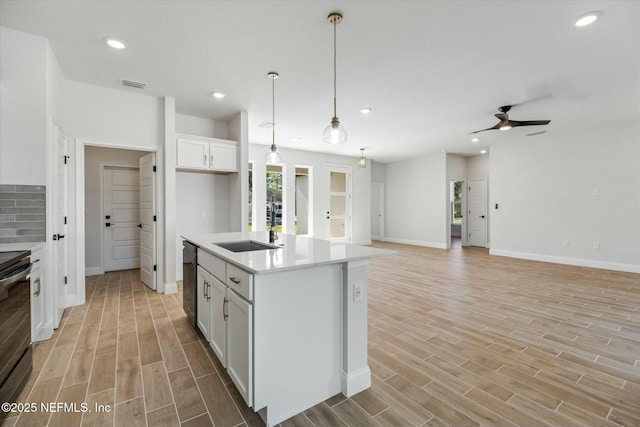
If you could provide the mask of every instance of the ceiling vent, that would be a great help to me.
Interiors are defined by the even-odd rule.
[[[125,79],[121,79],[122,86],[126,86],[138,89],[144,89],[146,85],[146,83],[130,80]]]
[[[274,123],[272,122],[264,122],[258,125],[258,127],[262,129],[271,129],[274,127]]]

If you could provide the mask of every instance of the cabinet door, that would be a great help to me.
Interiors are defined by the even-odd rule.
[[[197,284],[196,288],[197,296],[197,321],[198,327],[208,341],[211,339],[211,303],[212,299],[210,294],[212,286],[212,278],[210,274],[200,266],[197,267]]]
[[[221,363],[226,368],[227,366],[227,324],[226,320],[227,314],[227,301],[226,296],[227,290],[226,285],[212,276],[211,298],[212,308],[211,306],[212,321],[210,345]]]
[[[236,146],[231,144],[211,143],[210,148],[210,168],[214,170],[229,171],[237,171],[236,158]]]
[[[248,406],[252,406],[252,399],[253,395],[252,386],[252,377],[253,333],[252,329],[253,321],[253,306],[233,291],[228,289],[227,293],[228,305],[228,357],[227,370],[229,375]]]
[[[43,270],[39,268],[32,272],[30,277],[31,293],[31,333],[32,341],[38,341],[38,336],[40,333],[44,324],[44,311],[43,288]]]
[[[194,169],[209,169],[209,142],[191,140],[177,139],[177,166]]]

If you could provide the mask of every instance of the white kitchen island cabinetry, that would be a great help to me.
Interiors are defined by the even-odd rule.
[[[237,162],[237,142],[219,139],[196,136],[183,135],[179,135],[177,139],[177,168],[184,170],[195,170],[213,172],[229,173],[238,171]]]
[[[245,252],[233,252],[215,244],[251,240],[264,243],[268,241],[268,232],[241,232],[235,233],[188,235],[182,237],[198,247],[198,262],[210,263],[211,267],[224,263],[224,282],[226,290],[222,314],[226,329],[225,350],[221,362],[248,405],[258,412],[268,426],[273,426],[341,392],[346,396],[351,396],[371,386],[371,374],[367,362],[367,274],[369,258],[393,254],[388,251],[291,235],[280,235],[277,248]],[[212,320],[214,331],[217,317],[214,313]],[[220,358],[220,350],[213,350]]]

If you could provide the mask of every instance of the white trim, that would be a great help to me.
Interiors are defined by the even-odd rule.
[[[178,289],[177,283],[175,282],[171,282],[173,283],[166,283],[165,286],[164,293],[166,294],[170,294],[177,293]]]
[[[489,251],[490,255],[500,256],[545,262],[595,268],[602,269],[635,273],[640,273],[640,265],[628,264],[577,258],[572,258],[549,255],[522,252],[503,250],[493,249]]]
[[[384,241],[390,242],[411,245],[418,246],[435,248],[440,249],[447,249],[447,244],[445,243],[426,242],[422,241],[417,241],[406,239],[402,239],[387,237]]]
[[[350,397],[362,391],[371,387],[371,372],[369,366],[365,366],[351,373],[342,372],[341,377],[342,392],[346,397]]]
[[[360,241],[356,241],[352,242],[352,244],[357,245],[371,245],[372,243],[372,241],[370,240],[362,240]]]

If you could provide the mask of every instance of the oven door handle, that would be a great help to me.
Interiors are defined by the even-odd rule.
[[[31,273],[32,265],[29,265],[29,267],[19,272],[14,275],[1,280],[0,281],[0,287],[3,289],[0,289],[0,294],[7,288],[13,284],[24,279]]]

